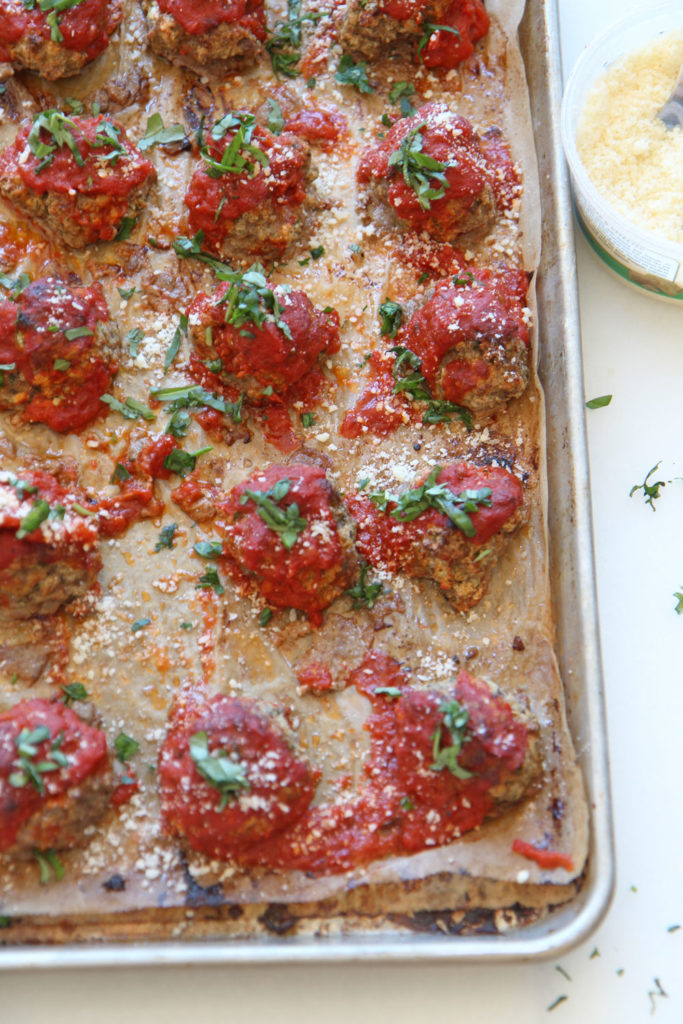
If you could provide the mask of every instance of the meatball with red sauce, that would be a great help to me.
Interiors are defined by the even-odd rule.
[[[108,392],[115,372],[120,340],[117,327],[111,320],[100,284],[89,286],[67,284],[59,279],[47,277],[36,280],[19,293],[0,303],[0,364],[13,367],[2,371],[4,382],[0,390],[0,409],[18,411],[22,420],[29,423],[43,423],[59,433],[78,431],[107,411],[99,396]]]
[[[133,218],[141,212],[156,173],[154,167],[128,139],[123,126],[102,116],[70,118],[54,109],[37,115],[32,124],[22,127],[13,143],[0,154],[0,194],[19,211],[35,220],[70,248],[81,248],[96,242],[114,240],[125,218]]]
[[[185,199],[189,214],[189,223],[193,233],[202,232],[203,241],[210,249],[225,254],[228,258],[249,261],[255,257],[273,259],[282,257],[287,247],[294,240],[301,219],[307,184],[314,177],[310,169],[310,151],[308,145],[295,134],[284,132],[278,137],[256,123],[252,114],[229,113],[205,133],[205,143],[200,150],[201,160],[192,177]]]
[[[412,49],[415,61],[429,68],[453,69],[473,53],[475,44],[487,34],[490,23],[482,0],[349,0],[341,22],[339,33],[340,42],[345,51],[375,60],[388,52],[395,52],[397,47],[408,46]]]
[[[496,193],[498,189],[496,165],[488,159],[484,145],[470,122],[442,104],[431,103],[424,106],[412,117],[399,120],[381,140],[364,152],[358,170],[358,181],[368,185],[371,192],[379,201],[388,205],[401,223],[418,232],[424,231],[440,242],[451,242],[461,235],[484,233],[490,228],[497,214]],[[421,156],[432,158],[427,169],[420,161]]]
[[[44,6],[37,2],[32,4],[21,0],[0,0],[0,61],[7,61],[19,70],[26,69],[53,81],[78,74],[82,68],[101,54],[108,46],[112,35],[120,25],[123,14],[120,0],[78,0],[60,11],[58,4]]]
[[[222,285],[212,298],[202,292],[197,295],[188,311],[191,338],[195,350],[201,361],[220,362],[219,373],[231,383],[236,383],[252,401],[260,401],[266,387],[279,396],[317,365],[322,355],[335,353],[339,348],[339,315],[335,310],[324,311],[313,305],[305,293],[285,286],[273,286],[266,278],[260,265],[256,264],[236,282]]]
[[[0,620],[24,619],[52,614],[64,606],[84,596],[95,582],[102,565],[97,545],[98,527],[95,519],[88,514],[83,503],[84,497],[75,490],[64,487],[51,474],[36,470],[26,470],[19,476],[0,470]]]
[[[272,717],[266,716],[253,701],[219,695],[207,700],[181,697],[172,710],[166,738],[160,752],[158,774],[163,822],[167,832],[184,838],[191,847],[211,857],[226,859],[272,838],[294,825],[307,811],[314,795],[315,779],[309,764],[293,752],[289,738]]]
[[[266,36],[264,0],[164,0],[143,0],[149,32],[149,40],[152,50],[160,56],[175,64],[188,67],[200,73],[227,75],[244,70],[255,64],[262,53]]]
[[[267,604],[279,608],[294,608],[307,612],[314,624],[320,621],[320,612],[352,585],[358,571],[358,562],[353,543],[353,527],[337,493],[329,483],[323,470],[316,466],[293,463],[289,465],[273,465],[255,474],[232,489],[220,504],[217,528],[224,538],[224,551],[231,556],[244,576],[254,584]]]
[[[519,527],[525,518],[523,487],[519,479],[502,467],[455,463],[442,468],[437,466],[413,489],[399,496],[379,492],[349,496],[345,500],[357,524],[356,546],[359,554],[374,566],[414,577],[434,580],[455,610],[465,611],[477,603],[484,594],[490,575],[509,535]]]
[[[63,849],[81,846],[87,839],[86,829],[98,822],[108,810],[115,783],[104,733],[81,720],[75,712],[61,703],[37,699],[23,700],[8,711],[0,713],[0,850],[15,855],[30,855],[34,850]]]
[[[522,394],[527,385],[529,376],[529,312],[525,307],[529,275],[519,268],[477,269],[473,273],[461,272],[436,283],[432,294],[399,331],[394,344],[407,348],[421,360],[420,371],[436,397],[456,403],[474,411],[487,411]]]

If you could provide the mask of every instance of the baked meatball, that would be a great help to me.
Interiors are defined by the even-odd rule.
[[[420,370],[435,396],[476,411],[487,411],[523,393],[529,380],[529,312],[525,307],[529,276],[523,270],[511,268],[476,269],[472,272],[461,272],[437,282],[431,296],[397,333],[394,345],[406,347],[421,360]]]
[[[51,614],[85,594],[95,582],[102,565],[97,546],[98,528],[95,520],[85,512],[84,499],[75,490],[63,487],[49,473],[29,469],[19,476],[0,470],[0,620],[24,619]]]
[[[218,695],[208,700],[182,696],[172,709],[166,738],[160,752],[158,774],[163,822],[167,832],[184,838],[191,847],[209,856],[224,859],[272,838],[292,826],[308,810],[314,794],[314,775],[308,763],[293,752],[290,740],[272,717],[267,717],[253,701]]]
[[[151,185],[156,176],[155,168],[128,139],[124,127],[102,116],[69,118],[55,109],[37,115],[32,125],[25,125],[19,132],[14,142],[0,154],[0,194],[22,213],[34,219],[67,246],[80,249],[91,243],[114,240],[125,216],[133,218],[141,212]]]
[[[488,33],[489,19],[482,0],[349,0],[338,31],[340,42],[345,51],[374,60],[403,46],[409,46],[413,51],[415,60],[430,68],[454,68],[473,53],[475,44]]]
[[[30,70],[50,80],[54,80],[75,75],[105,50],[122,19],[122,8],[120,0],[78,0],[63,9],[56,3],[44,6],[38,2],[29,3],[24,0],[0,0],[0,61],[8,61],[16,68]]]
[[[34,699],[22,701],[9,710],[0,714],[0,850],[18,855],[31,854],[34,850],[63,849],[80,846],[87,842],[86,829],[99,821],[107,811],[115,783],[104,733],[82,721],[73,710],[58,702]]]
[[[186,0],[143,0],[149,31],[149,43],[154,52],[175,64],[186,66],[202,74],[210,73],[223,76],[244,70],[254,65],[262,53],[266,32],[263,0]]]
[[[193,175],[184,201],[189,211],[189,222],[193,232],[202,232],[203,241],[211,250],[223,253],[227,258],[249,261],[255,257],[270,259],[280,258],[294,238],[301,218],[307,183],[311,179],[309,146],[296,135],[285,131],[277,137],[266,129],[256,125],[253,115],[242,113],[226,115],[211,128],[201,149],[202,160]]]
[[[14,368],[2,371],[4,382],[0,390],[0,409],[18,411],[22,420],[29,423],[43,423],[60,433],[78,431],[107,411],[99,397],[110,390],[120,343],[118,329],[111,320],[100,284],[89,286],[67,284],[59,279],[47,277],[36,280],[19,293],[0,303],[0,364]]]
[[[520,526],[524,518],[523,489],[519,479],[502,467],[455,463],[443,468],[437,467],[413,489],[397,497],[381,492],[348,496],[345,501],[357,523],[356,547],[360,555],[371,564],[394,572],[401,571],[412,577],[431,579],[439,585],[446,598],[457,611],[464,611],[475,605],[484,594],[490,575],[508,536]]]
[[[353,543],[353,526],[337,494],[328,481],[323,470],[316,466],[293,463],[289,465],[273,465],[255,474],[232,489],[221,503],[216,527],[224,538],[224,549],[232,558],[246,579],[254,584],[269,606],[304,610],[315,624],[320,621],[320,613],[352,584],[358,572],[358,562]]]
[[[263,390],[269,388],[279,396],[297,382],[317,364],[322,354],[331,354],[339,350],[339,315],[335,310],[324,311],[314,306],[303,291],[292,291],[288,287],[274,286],[267,280],[260,265],[256,264],[234,282],[222,284],[213,297],[199,292],[188,310],[191,340],[198,357],[216,367],[228,383],[237,384],[252,402],[263,401]]]
[[[388,773],[395,784],[396,814],[402,826],[402,847],[413,849],[445,843],[492,817],[496,817],[534,791],[543,773],[537,722],[508,700],[493,686],[461,669],[456,678],[439,689],[411,687],[406,671],[393,659],[378,651],[370,653],[350,677],[357,689],[372,701],[373,713],[367,724],[371,739],[371,753],[365,767],[371,784],[385,785]],[[431,830],[433,842],[424,844]],[[425,822],[433,826],[425,831]]]
[[[416,231],[424,231],[440,242],[452,242],[461,235],[487,232],[496,217],[494,167],[488,160],[479,137],[470,122],[449,110],[444,104],[431,103],[423,106],[413,117],[401,119],[389,129],[384,138],[364,152],[359,165],[358,180],[368,185],[372,195],[392,209],[399,221]],[[427,167],[421,160],[424,156],[431,158]]]

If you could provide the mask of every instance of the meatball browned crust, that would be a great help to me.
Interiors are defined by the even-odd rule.
[[[265,37],[265,13],[262,0],[205,0],[202,6],[176,0],[143,0],[149,31],[149,42],[153,51],[170,62],[190,68],[201,74],[228,75],[242,71],[254,65],[262,54]]]
[[[62,607],[84,596],[94,584],[102,565],[97,545],[99,528],[81,503],[83,499],[76,490],[63,487],[49,473],[29,469],[19,476],[0,470],[0,620],[22,619],[53,614]]]
[[[74,711],[60,703],[35,699],[23,701],[0,715],[0,850],[19,856],[46,849],[58,850],[85,845],[90,828],[106,814],[115,785],[104,732],[82,721]]]

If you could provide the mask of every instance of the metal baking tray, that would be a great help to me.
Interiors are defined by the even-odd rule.
[[[548,504],[551,583],[556,631],[556,650],[566,691],[568,718],[586,786],[591,828],[589,859],[581,888],[575,899],[530,925],[498,934],[448,935],[436,930],[428,934],[393,934],[381,929],[364,934],[273,936],[244,939],[211,938],[199,940],[144,941],[144,924],[131,929],[141,940],[108,943],[104,926],[101,944],[78,945],[69,942],[70,923],[62,929],[66,944],[7,946],[0,953],[0,969],[177,964],[245,963],[254,964],[311,962],[418,961],[496,962],[557,956],[585,939],[597,927],[609,905],[615,878],[606,732],[595,585],[575,258],[569,183],[559,138],[558,117],[562,87],[556,0],[528,0],[519,39],[526,66],[539,167],[543,225],[542,252],[537,285],[540,359],[539,372],[547,400]]]

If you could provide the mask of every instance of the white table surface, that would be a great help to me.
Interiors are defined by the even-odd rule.
[[[683,650],[683,616],[676,616],[673,592],[683,589],[683,480],[668,484],[655,513],[628,492],[661,459],[660,480],[683,476],[683,310],[637,295],[612,277],[577,235],[586,397],[612,393],[612,405],[587,413],[602,639],[607,696],[618,863],[616,894],[608,916],[593,938],[558,962],[571,978],[564,977],[553,962],[498,967],[353,966],[292,968],[151,968],[0,974],[0,1021],[4,1024],[117,1024],[238,1021],[248,1024],[320,1021],[331,1024],[433,1021],[576,1024],[633,1024],[650,1020],[652,1007],[648,994],[658,977],[668,997],[655,996],[654,1020],[660,1024],[683,1022],[683,931],[668,932],[670,926],[683,923],[683,672],[677,664]],[[565,68],[571,68],[584,43],[631,8],[648,9],[648,0],[559,0]],[[563,993],[569,998],[548,1014],[548,1006]]]

